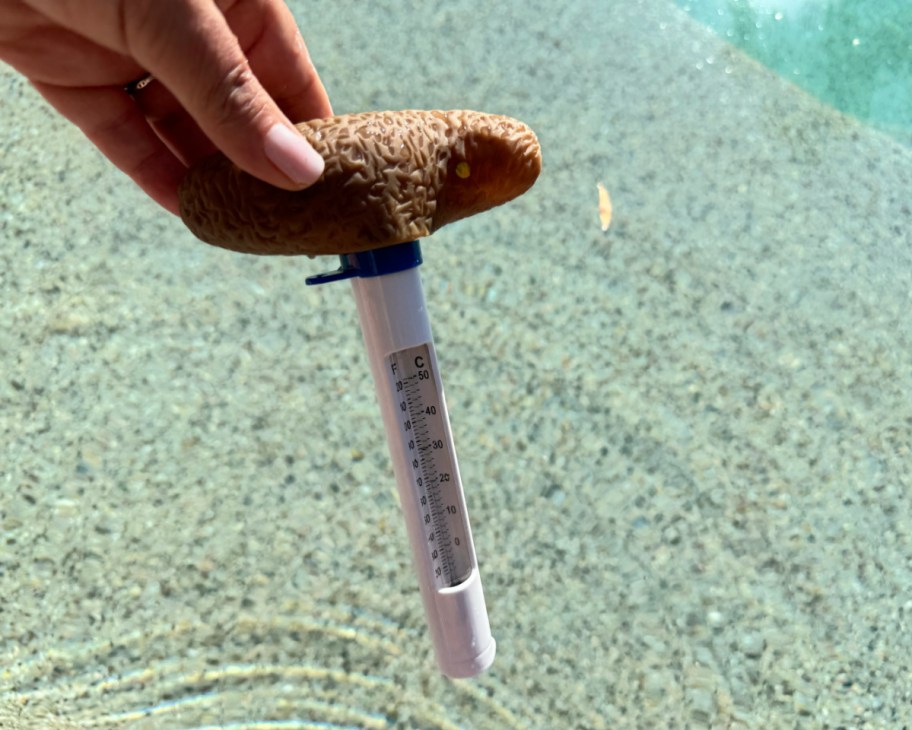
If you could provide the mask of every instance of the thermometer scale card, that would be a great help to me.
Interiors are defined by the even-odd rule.
[[[432,346],[427,343],[393,353],[386,359],[400,436],[403,441],[413,498],[415,502],[435,585],[439,589],[456,586],[468,577],[472,569],[472,550],[467,526],[466,509],[440,380],[437,374],[436,359]]]

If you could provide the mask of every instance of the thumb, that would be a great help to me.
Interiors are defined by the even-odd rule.
[[[286,189],[298,189],[314,183],[323,172],[324,161],[290,122],[258,80],[225,17],[213,1],[187,0],[179,3],[124,3],[124,34],[129,53],[172,93],[212,142],[243,170],[267,182]],[[129,10],[143,6],[146,12],[138,14]]]

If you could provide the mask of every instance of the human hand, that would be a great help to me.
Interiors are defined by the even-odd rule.
[[[0,5],[0,58],[21,72],[57,111],[74,123],[117,166],[164,208],[178,213],[177,187],[189,165],[220,148],[238,167],[278,187],[297,190],[317,181],[324,162],[289,122],[331,116],[330,103],[293,18],[283,0],[1,0]],[[155,80],[130,95],[124,87],[149,73]]]

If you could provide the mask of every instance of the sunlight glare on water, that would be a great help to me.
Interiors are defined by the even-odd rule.
[[[912,4],[905,0],[678,0],[678,4],[695,18],[763,63],[829,104],[905,140],[912,136]]]

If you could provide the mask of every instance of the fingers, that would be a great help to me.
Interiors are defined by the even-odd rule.
[[[227,10],[226,18],[230,26],[236,29],[239,44],[246,55],[258,80],[288,118],[294,122],[332,115],[332,110],[324,88],[311,61],[299,31],[287,6],[280,0],[263,0],[237,3]],[[215,147],[173,94],[160,83],[152,83],[132,96],[157,132],[185,164],[190,165],[215,151]]]
[[[216,151],[216,147],[174,96],[163,84],[153,81],[131,95],[133,102],[140,110],[148,123],[182,163],[188,167]]]
[[[294,128],[255,76],[238,40],[221,11],[209,0],[187,0],[179,3],[169,3],[166,10],[161,3],[125,3],[125,38],[131,54],[171,91],[209,139],[242,169],[279,187],[297,189],[314,183],[323,172],[323,160]],[[137,17],[129,9],[146,5],[146,13]]]
[[[48,33],[48,63],[27,73],[50,102],[84,131],[106,155],[169,210],[176,210],[175,193],[162,185],[178,186],[182,163],[190,164],[219,147],[241,169],[282,188],[297,189],[315,182],[323,172],[323,161],[289,122],[331,115],[330,103],[291,14],[283,0],[22,0]],[[135,68],[147,69],[158,81],[131,99],[117,87],[103,88],[105,84],[121,84],[133,77]],[[69,68],[78,70],[72,78],[60,70],[57,41],[65,37],[81,44]],[[98,59],[87,79],[83,76],[87,67],[78,61],[87,57]]]
[[[58,112],[77,125],[108,159],[129,176],[153,199],[174,214],[179,214],[178,207],[177,188],[186,171],[185,167],[155,133],[139,109],[122,90],[107,87],[87,88],[63,87],[34,82],[36,88]]]
[[[105,47],[78,33],[55,23],[29,7],[11,1],[0,13],[0,57],[29,79],[40,82],[64,86],[76,86],[118,84],[141,75],[142,69],[133,61],[112,49]],[[2,0],[5,4],[11,0]]]

